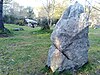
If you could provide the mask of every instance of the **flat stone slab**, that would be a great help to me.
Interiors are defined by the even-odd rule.
[[[21,28],[14,28],[13,31],[23,31],[25,29]]]

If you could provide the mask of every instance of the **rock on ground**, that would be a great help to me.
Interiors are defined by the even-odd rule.
[[[25,29],[21,28],[14,28],[13,31],[23,31]]]
[[[62,16],[57,23],[51,35],[51,38],[52,44],[50,48],[48,53],[47,66],[50,67],[53,72],[57,71],[55,70],[61,71],[71,69],[78,69],[78,68],[83,66],[84,64],[88,62],[88,49],[89,45],[88,36],[88,22],[87,18],[88,18],[84,11],[84,9],[82,5],[77,2],[73,5],[69,6],[69,8],[65,10],[65,11]]]

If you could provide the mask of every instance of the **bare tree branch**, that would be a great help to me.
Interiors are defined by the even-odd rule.
[[[92,6],[93,8],[99,11],[100,11],[100,8],[95,8],[97,7]]]
[[[100,7],[99,9],[93,6],[91,7],[99,11],[100,11]],[[86,1],[91,5],[91,3],[87,0]]]

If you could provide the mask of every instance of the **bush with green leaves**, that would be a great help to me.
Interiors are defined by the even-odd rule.
[[[18,19],[20,20],[16,20],[16,24],[20,26],[24,26],[25,24],[24,19]]]

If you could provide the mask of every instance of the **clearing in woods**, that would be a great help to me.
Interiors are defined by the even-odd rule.
[[[46,63],[47,56],[49,48],[51,44],[50,39],[50,35],[52,31],[53,30],[49,31],[45,32],[46,31],[41,31],[39,27],[33,29],[33,28],[28,27],[24,26],[19,26],[25,29],[23,30],[25,31],[13,31],[13,27],[14,28],[20,27],[16,25],[11,25],[9,24],[4,26],[6,27],[12,32],[12,36],[8,37],[0,38],[0,75],[41,75],[43,71],[44,72],[47,70],[44,67]],[[89,34],[90,45],[89,52],[89,63],[82,67],[77,73],[77,75],[84,75],[88,74],[92,75],[99,75],[100,71],[100,28],[98,29],[91,29],[90,27]],[[66,72],[62,74],[62,75],[66,75]],[[53,74],[49,72],[48,74],[51,75]],[[55,75],[57,75],[56,73]]]

